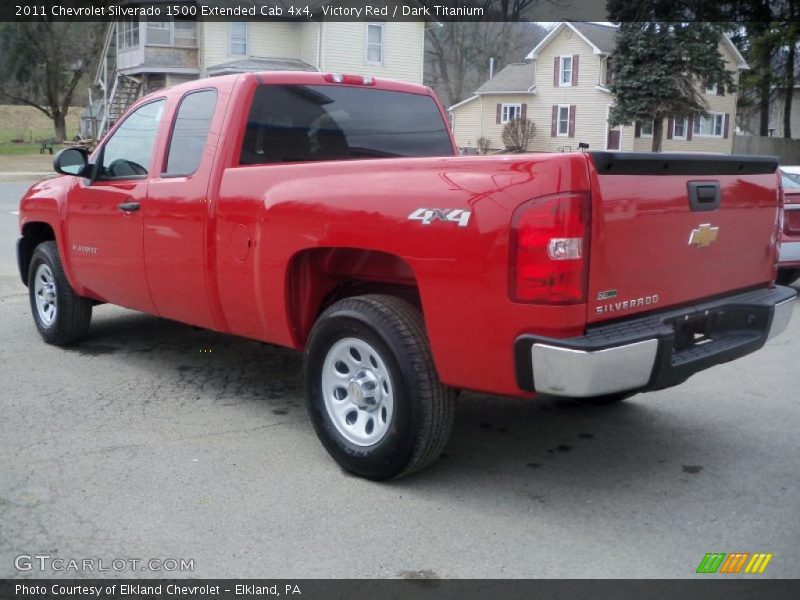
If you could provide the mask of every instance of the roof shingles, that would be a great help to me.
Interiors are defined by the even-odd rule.
[[[508,65],[497,73],[494,77],[479,87],[476,93],[511,92],[527,92],[533,87],[535,80],[535,63],[531,62],[525,62],[523,63],[513,63]]]

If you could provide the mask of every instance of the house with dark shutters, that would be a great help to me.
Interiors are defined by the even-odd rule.
[[[490,139],[490,147],[495,150],[503,149],[501,136],[504,125],[516,117],[524,117],[535,122],[536,132],[528,151],[576,151],[580,142],[598,150],[650,151],[654,123],[641,123],[628,127],[609,127],[608,116],[614,99],[609,87],[617,27],[601,24],[577,22],[560,22],[531,51],[522,62],[508,65],[466,99],[450,107],[453,130],[459,147],[471,151],[477,150],[479,137]],[[731,153],[733,146],[732,125],[735,121],[736,93],[723,94],[714,88],[703,88],[709,107],[709,115],[676,115],[657,125],[663,128],[663,150],[679,152],[697,151]],[[723,36],[720,40],[720,51],[736,83],[740,70],[749,68],[731,40]]]

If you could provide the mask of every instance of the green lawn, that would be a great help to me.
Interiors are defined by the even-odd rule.
[[[40,154],[41,143],[13,143],[7,142],[5,143],[0,143],[0,156],[14,156],[21,155]],[[54,153],[65,146],[60,145],[53,145]],[[49,154],[46,150],[45,154]]]
[[[11,155],[38,154],[41,146],[41,140],[54,138],[54,130],[52,121],[44,114],[33,107],[9,105],[0,105],[0,155]],[[67,117],[67,134],[70,139],[78,133],[82,108],[74,107],[69,110]],[[15,143],[11,140],[20,141]]]

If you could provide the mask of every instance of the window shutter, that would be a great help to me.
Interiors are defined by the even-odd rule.
[[[668,118],[667,129],[667,139],[673,139],[673,133],[675,120],[673,116]]]
[[[693,130],[693,125],[694,117],[693,115],[689,115],[687,121],[687,127],[686,138],[687,142],[692,140]]]
[[[554,65],[553,84],[556,88],[559,84],[560,56],[556,56],[554,59]]]
[[[551,137],[556,137],[557,131],[558,105],[554,105],[552,106],[551,129]]]
[[[635,138],[640,138],[641,136],[641,127],[639,121],[635,122],[634,134]]]
[[[576,54],[572,56],[572,86],[574,87],[578,85],[579,67],[579,55]]]
[[[498,103],[496,106],[496,124],[500,124],[501,122],[502,108],[502,104]]]
[[[526,119],[527,117],[527,105],[528,104],[525,103],[521,104],[521,119]]]
[[[728,138],[729,134],[729,120],[730,116],[729,112],[724,114],[723,133],[723,138]]]
[[[570,105],[569,110],[569,131],[568,136],[572,139],[575,135],[575,119],[576,105]]]

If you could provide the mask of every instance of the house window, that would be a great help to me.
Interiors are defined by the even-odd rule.
[[[365,62],[368,64],[382,65],[384,57],[384,25],[381,23],[371,23],[367,25],[365,55]]]
[[[724,113],[711,113],[707,116],[697,116],[694,121],[693,131],[694,135],[706,137],[723,137],[724,119]]]
[[[179,21],[147,21],[147,37],[146,44],[151,45],[180,46],[196,47],[197,43],[196,28],[196,21],[181,20]]]
[[[197,29],[195,21],[183,20],[177,20],[173,22],[173,46],[180,46],[197,47]]]
[[[705,90],[707,95],[717,95],[718,93],[718,88],[717,84],[707,84]]]
[[[560,86],[572,86],[572,61],[573,59],[571,55],[570,55],[560,57],[560,71],[559,80]]]
[[[170,22],[164,21],[148,21],[147,26],[147,44],[160,45],[171,45],[172,40],[171,33]]]
[[[570,109],[569,105],[558,105],[557,132],[557,136],[569,136],[569,131]]]
[[[613,59],[610,57],[608,57],[605,62],[605,77],[604,82],[605,86],[609,86],[613,80],[613,69],[612,67],[613,63]]]
[[[117,25],[117,45],[120,50],[127,50],[139,47],[139,22],[138,18],[122,18]]]
[[[686,139],[686,135],[688,130],[688,117],[679,117],[674,120],[673,127],[673,139]]]
[[[501,114],[501,123],[505,124],[517,118],[521,117],[521,104],[503,104]]]
[[[648,121],[646,122],[640,123],[640,137],[652,137],[653,133],[653,121]]]
[[[248,34],[246,22],[230,22],[230,55],[247,55],[247,34]]]

